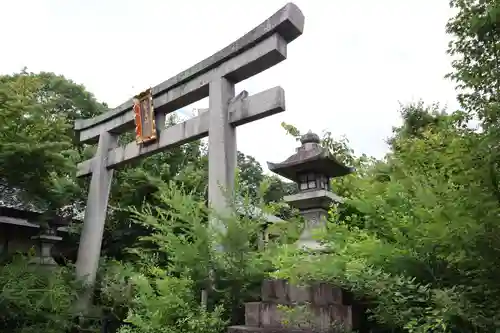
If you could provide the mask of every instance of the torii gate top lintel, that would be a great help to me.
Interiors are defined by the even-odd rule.
[[[258,44],[274,34],[278,34],[283,40],[285,44],[291,42],[302,34],[304,26],[304,16],[299,8],[294,3],[288,3],[282,8],[269,18],[237,40],[221,50],[186,70],[163,82],[152,88],[152,92],[155,99],[154,104],[156,112],[161,112],[162,105],[155,100],[170,90],[186,83],[194,78],[203,74]],[[132,98],[126,102],[115,108],[95,117],[87,119],[77,119],[74,125],[74,129],[81,133],[80,138],[81,142],[97,142],[98,134],[90,135],[85,131],[104,123],[108,123],[118,117],[122,117],[123,122],[115,122],[116,126],[106,126],[108,130],[114,133],[121,133],[131,128],[133,121],[133,117],[124,115],[132,110],[133,103]],[[234,72],[233,75],[238,82],[248,77],[243,77],[239,78]],[[270,62],[267,67],[260,70],[261,71],[273,66]],[[253,73],[250,75],[244,75],[249,77],[258,73]],[[207,97],[203,96],[197,100]]]

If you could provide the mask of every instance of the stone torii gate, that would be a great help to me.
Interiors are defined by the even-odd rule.
[[[235,127],[284,111],[285,107],[284,89],[275,87],[251,96],[245,92],[235,97],[234,85],[265,70],[286,59],[287,44],[302,34],[304,25],[304,16],[296,5],[289,3],[261,24],[225,48],[188,69],[152,88],[150,92],[156,125],[157,137],[147,144],[132,142],[118,147],[117,138],[119,134],[133,130],[135,125],[134,101],[130,100],[114,109],[90,119],[75,120],[75,127],[81,143],[99,143],[94,157],[79,164],[77,173],[79,177],[91,175],[90,184],[76,267],[77,276],[89,284],[94,284],[99,260],[113,169],[130,162],[209,135],[209,204],[220,213],[226,212],[228,207],[223,191],[233,189],[237,155]],[[165,129],[165,118],[167,114],[209,96],[209,109],[195,117]]]

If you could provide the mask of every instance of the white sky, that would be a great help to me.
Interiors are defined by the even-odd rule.
[[[286,91],[287,112],[238,128],[238,149],[257,158],[265,166],[266,161],[280,162],[293,153],[296,143],[279,127],[282,121],[296,125],[302,131],[312,130],[318,133],[328,129],[337,136],[346,135],[356,152],[381,157],[387,149],[384,140],[390,135],[392,126],[399,124],[398,103],[421,99],[427,102],[439,102],[451,109],[457,107],[453,84],[442,77],[450,70],[450,60],[445,52],[448,39],[444,26],[451,13],[446,1],[430,0],[295,0],[306,17],[304,34],[289,45],[287,60],[265,72],[239,84],[237,93],[243,89],[252,94],[279,85]],[[0,74],[10,74],[27,65],[29,71],[51,71],[83,84],[101,100],[114,107],[142,90],[155,85],[184,70],[226,46],[262,22],[285,4],[282,0],[250,1],[234,0],[47,0],[0,0],[2,47],[0,54]],[[151,47],[145,50],[136,48],[138,40]],[[204,100],[195,107],[208,107],[208,101]]]

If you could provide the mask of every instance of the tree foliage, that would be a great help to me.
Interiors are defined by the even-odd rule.
[[[73,278],[71,270],[63,267],[48,271],[29,264],[29,257],[16,256],[13,260],[0,266],[0,328],[1,332],[24,333],[31,333],[40,332],[57,333],[66,331],[74,326],[73,316],[71,310],[74,303],[78,298],[79,289]]]
[[[447,31],[453,39],[449,44],[448,52],[453,58],[452,66],[454,71],[447,76],[456,81],[459,94],[458,97],[463,107],[470,115],[477,116],[485,128],[498,125],[499,116],[500,90],[500,3],[495,0],[451,0],[449,6],[457,12],[449,21],[447,25]]]
[[[36,207],[38,211],[45,211],[50,219],[62,214],[61,210],[74,202],[79,194],[79,187],[74,177],[76,163],[81,159],[81,152],[74,144],[73,120],[77,117],[89,117],[101,112],[107,107],[97,102],[94,97],[81,86],[60,76],[49,73],[34,74],[24,70],[18,74],[0,76],[0,181],[5,185],[20,191],[24,199]]]

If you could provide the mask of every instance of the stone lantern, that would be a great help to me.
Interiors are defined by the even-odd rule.
[[[353,299],[351,295],[340,288],[331,284],[319,281],[311,281],[306,285],[294,285],[285,280],[267,279],[262,282],[260,301],[245,303],[245,326],[230,326],[228,333],[276,332],[283,333],[294,333],[329,332],[341,330],[367,332],[363,324],[364,313],[362,309]],[[294,154],[281,163],[268,163],[268,168],[273,172],[297,183],[299,189],[298,193],[284,198],[290,205],[299,209],[306,223],[297,245],[306,250],[321,250],[321,246],[312,237],[312,229],[325,225],[329,207],[332,203],[341,202],[341,198],[332,192],[330,186],[330,179],[352,173],[352,169],[340,163],[321,146],[319,136],[310,132],[301,137],[301,145]],[[299,312],[304,318],[300,318],[294,323],[286,323],[287,316],[281,311],[280,306],[289,306],[293,308],[300,305],[306,305],[305,312],[299,307]]]
[[[298,241],[298,245],[310,249],[320,249],[320,245],[312,239],[312,233],[313,229],[320,228],[325,225],[329,207],[333,203],[342,201],[342,199],[331,191],[330,182],[332,178],[346,175],[352,172],[352,169],[340,163],[325,149],[320,145],[320,140],[319,135],[309,132],[301,137],[301,146],[296,149],[296,153],[281,163],[272,163],[268,162],[268,168],[273,172],[297,183],[299,191],[297,194],[286,196],[284,199],[287,203],[296,208],[300,211],[305,220],[305,227]]]
[[[37,242],[38,247],[37,256],[32,259],[31,262],[33,264],[37,264],[42,265],[48,267],[52,267],[57,266],[57,264],[52,256],[52,249],[55,244],[62,240],[62,237],[58,236],[55,228],[47,227],[43,228],[39,235],[32,237],[33,240]]]
[[[59,236],[57,232],[61,227],[67,227],[69,222],[66,218],[60,216],[56,216],[58,217],[52,218],[49,222],[41,223],[40,228],[39,234],[31,238],[37,243],[37,256],[31,259],[31,263],[40,265],[49,268],[54,267],[58,265],[54,259],[52,254],[54,246],[63,239]]]

